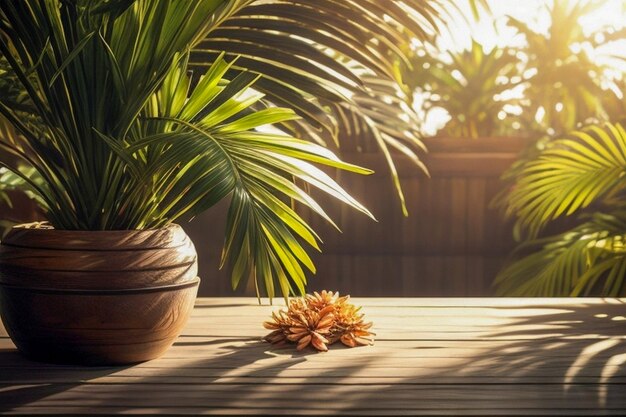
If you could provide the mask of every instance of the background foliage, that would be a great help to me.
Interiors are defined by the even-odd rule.
[[[516,217],[520,227],[528,232],[529,239],[517,249],[521,257],[501,272],[496,280],[499,294],[518,296],[568,296],[587,295],[618,296],[626,293],[624,278],[626,274],[626,209],[624,202],[626,163],[626,131],[622,124],[607,124],[602,127],[592,125],[550,141],[537,156],[523,164],[507,199],[507,208],[510,214]],[[578,214],[578,224],[568,231],[552,236],[537,238],[542,228],[555,219]]]
[[[449,119],[437,134],[455,137],[478,137],[516,135],[535,139],[562,134],[589,123],[613,120],[623,113],[622,74],[626,58],[614,52],[614,45],[626,38],[626,30],[605,26],[585,32],[580,23],[581,19],[603,6],[601,1],[581,1],[556,0],[545,4],[545,13],[550,23],[545,34],[529,24],[511,16],[506,16],[506,25],[517,33],[513,40],[522,39],[522,43],[497,46],[487,49],[475,39],[471,39],[471,48],[459,51],[442,48],[442,36],[437,36],[427,42],[414,42],[406,47],[411,67],[398,60],[399,71],[396,78],[407,87],[407,94],[418,91],[415,107],[424,107],[427,113],[420,116],[424,120],[432,109],[445,109]]]

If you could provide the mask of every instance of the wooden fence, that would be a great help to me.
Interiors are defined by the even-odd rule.
[[[487,138],[475,140],[438,138],[425,141],[430,153],[423,158],[433,178],[428,178],[406,158],[396,157],[410,213],[409,217],[403,217],[385,162],[380,154],[370,151],[362,152],[348,151],[341,154],[344,160],[374,169],[376,173],[370,177],[338,172],[331,172],[348,191],[367,206],[377,218],[377,223],[317,192],[316,197],[344,232],[339,233],[320,219],[303,210],[301,212],[323,239],[322,254],[315,253],[313,257],[318,269],[317,274],[310,277],[308,289],[332,289],[358,296],[481,296],[492,295],[491,282],[513,247],[510,223],[504,221],[498,212],[487,206],[503,185],[499,178],[515,159],[525,144],[523,139],[503,138]],[[232,291],[228,271],[218,271],[228,201],[224,202],[183,226],[194,241],[199,254],[201,283],[200,294],[206,296],[253,295],[251,286]],[[31,202],[16,194],[13,209],[0,205],[2,217],[31,221],[41,219]]]
[[[346,189],[373,212],[378,222],[320,195],[315,195],[344,232],[340,234],[320,219],[305,211],[301,212],[323,239],[322,254],[313,254],[318,270],[309,280],[309,290],[332,289],[358,296],[492,296],[491,283],[514,245],[511,236],[511,224],[503,220],[499,212],[488,207],[491,200],[504,187],[499,177],[514,162],[527,141],[513,138],[453,139],[437,138],[425,141],[430,153],[423,158],[431,173],[430,180],[407,159],[398,157],[398,165],[410,215],[403,217],[385,162],[380,154],[372,152],[345,152],[341,155],[344,160],[374,169],[376,174],[366,177],[342,172],[333,174]],[[200,274],[203,279],[201,295],[233,295],[227,271],[217,271],[224,230],[226,204],[222,204],[184,226],[196,244],[200,257]],[[241,288],[236,294],[250,293],[251,289]]]

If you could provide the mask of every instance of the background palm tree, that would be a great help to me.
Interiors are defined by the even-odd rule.
[[[436,108],[445,109],[451,119],[437,133],[451,137],[476,138],[507,134],[513,131],[511,120],[516,120],[515,116],[506,111],[511,107],[520,105],[517,97],[501,98],[502,93],[509,91],[519,84],[520,64],[514,49],[495,47],[488,51],[473,38],[470,49],[459,52],[447,51],[443,53],[429,45],[424,45],[416,51],[411,51],[410,60],[413,68],[409,69],[403,66],[402,80],[410,92],[417,92],[423,102],[423,107],[426,113],[423,118],[427,117],[428,112]]]

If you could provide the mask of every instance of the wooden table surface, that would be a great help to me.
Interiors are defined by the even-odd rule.
[[[0,413],[80,413],[85,414],[110,413],[275,414],[393,414],[467,414],[471,415],[516,414],[607,415],[626,414],[626,299],[367,298],[354,300],[375,323],[376,345],[352,349],[334,345],[328,353],[273,349],[259,339],[266,333],[261,324],[277,306],[257,305],[256,299],[242,298],[199,298],[194,314],[182,336],[163,358],[135,366],[95,368],[40,364],[20,358],[5,332],[0,329]]]

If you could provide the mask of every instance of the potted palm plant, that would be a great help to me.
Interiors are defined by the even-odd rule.
[[[289,204],[289,200],[303,204],[330,221],[324,210],[295,182],[312,185],[362,212],[370,213],[311,162],[363,174],[370,171],[342,162],[327,149],[280,132],[257,128],[298,119],[292,109],[259,105],[263,95],[253,88],[258,75],[240,70],[234,78],[225,76],[236,62],[219,54],[201,78],[192,80],[188,71],[189,50],[237,6],[239,2],[210,0],[165,2],[156,0],[107,0],[99,1],[0,2],[0,51],[26,94],[36,122],[21,116],[2,96],[0,114],[19,132],[11,141],[1,140],[2,158],[0,163],[21,177],[29,191],[41,201],[48,222],[15,226],[2,242],[0,253],[0,307],[4,325],[20,351],[35,359],[92,363],[132,363],[157,357],[172,344],[190,314],[197,289],[196,254],[193,244],[175,221],[200,213],[224,198],[231,197],[223,259],[232,269],[234,283],[251,276],[272,296],[277,286],[284,295],[303,291],[305,280],[303,268],[314,268],[302,245],[318,246],[316,235]]]

